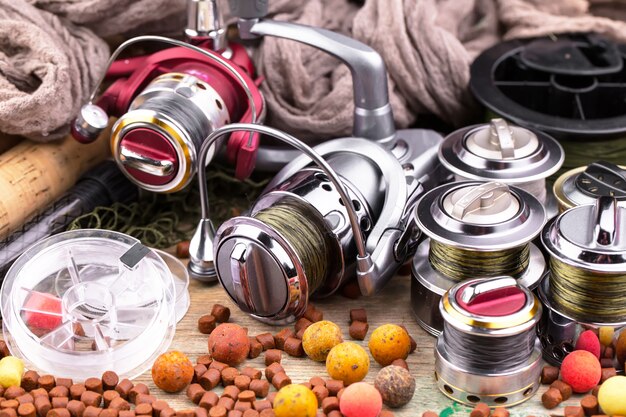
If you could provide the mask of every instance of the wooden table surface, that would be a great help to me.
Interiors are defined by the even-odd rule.
[[[344,339],[349,340],[348,331],[349,309],[363,307],[367,310],[370,329],[365,341],[357,342],[367,349],[367,341],[372,330],[378,326],[387,323],[404,324],[417,343],[417,350],[406,359],[411,372],[416,379],[416,390],[412,401],[404,407],[393,410],[396,416],[420,416],[423,411],[430,410],[438,412],[441,417],[468,416],[471,408],[453,402],[438,391],[434,379],[434,363],[433,348],[435,339],[419,327],[410,306],[410,276],[396,276],[381,293],[373,297],[351,300],[338,295],[315,302],[316,306],[324,312],[324,318],[335,322],[342,328]],[[199,356],[207,353],[207,336],[199,333],[196,326],[197,320],[201,315],[209,313],[212,305],[218,302],[231,308],[231,322],[247,327],[251,336],[264,332],[276,332],[280,329],[254,320],[239,310],[230,300],[219,284],[207,285],[195,281],[190,283],[191,306],[185,317],[179,322],[171,348],[185,352],[193,362]],[[328,377],[324,364],[315,362],[305,358],[294,358],[284,354],[282,364],[294,383],[306,382],[313,376]],[[546,387],[542,387],[538,394],[525,403],[509,410],[514,417],[554,415],[563,415],[563,405],[579,405],[580,396],[575,396],[554,410],[547,410],[542,407],[540,398]],[[194,406],[183,394],[168,395],[156,388],[152,382],[149,371],[137,380],[147,384],[158,397],[167,400],[176,410]],[[370,371],[365,381],[372,383],[380,367],[371,357]],[[253,360],[248,360],[245,364],[263,370],[263,355]]]

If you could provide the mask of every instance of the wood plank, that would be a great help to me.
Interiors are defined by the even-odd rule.
[[[438,391],[434,378],[434,363],[433,348],[435,339],[420,328],[415,320],[410,304],[410,276],[397,276],[381,293],[373,297],[352,300],[339,296],[333,296],[315,303],[324,313],[324,318],[336,322],[342,329],[345,339],[349,340],[348,331],[349,309],[363,307],[367,309],[370,331],[365,341],[359,343],[367,349],[367,341],[372,330],[378,326],[387,323],[404,324],[417,342],[417,350],[406,359],[410,369],[417,381],[415,395],[409,404],[399,409],[393,410],[396,416],[417,416],[428,409],[439,412],[441,417],[460,416],[467,416],[471,408],[454,403]],[[191,306],[189,311],[179,324],[171,348],[185,352],[193,362],[199,356],[207,353],[207,336],[200,334],[196,327],[197,318],[209,312],[213,303],[221,303],[231,308],[231,322],[247,327],[250,335],[266,332],[278,332],[278,328],[258,322],[240,311],[231,301],[219,285],[208,285],[193,281],[190,285]],[[294,383],[304,382],[313,376],[328,377],[324,365],[305,358],[294,358],[284,355],[282,363]],[[562,415],[563,405],[579,405],[580,396],[575,396],[561,406],[551,412],[543,408],[540,401],[541,395],[546,388],[542,387],[539,393],[525,403],[510,409],[511,415],[522,417],[531,415],[538,416],[553,414]],[[182,393],[173,395],[164,393],[154,386],[149,371],[137,379],[147,384],[158,397],[166,400],[177,410],[194,406]],[[380,366],[371,359],[372,363],[366,381],[372,383]],[[263,354],[258,359],[246,361],[246,365],[264,369]]]

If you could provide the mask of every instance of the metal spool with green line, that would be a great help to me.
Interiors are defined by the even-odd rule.
[[[544,37],[506,41],[489,48],[476,58],[471,67],[470,87],[474,95],[487,109],[487,118],[502,117],[521,126],[541,130],[557,138],[565,150],[565,161],[561,172],[600,160],[622,165],[626,160],[626,65],[626,45],[616,43],[596,34],[564,34]]]

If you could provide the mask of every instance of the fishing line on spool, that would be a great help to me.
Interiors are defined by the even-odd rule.
[[[256,213],[254,217],[277,231],[286,241],[290,243],[303,264],[309,285],[309,293],[314,292],[323,282],[328,272],[328,260],[330,256],[330,245],[327,239],[327,233],[324,227],[315,221],[316,217],[311,216],[311,209],[304,204],[295,200],[280,202]]]
[[[515,368],[526,361],[532,355],[536,336],[534,327],[515,335],[499,337],[490,337],[462,332],[447,322],[444,322],[444,330],[442,334],[447,348],[447,352],[452,362],[465,367],[471,367],[483,371],[490,371],[495,368],[502,371]]]
[[[612,321],[626,319],[626,273],[600,273],[572,266],[552,257],[550,261],[551,273],[550,282],[552,299],[565,310],[580,315],[601,320],[608,319]],[[598,303],[598,299],[604,302]]]
[[[477,251],[457,248],[431,239],[430,243],[429,260],[434,269],[447,276],[457,281],[478,276],[490,277],[503,275],[512,276],[516,278],[520,277],[529,266],[530,258],[530,245],[528,244],[518,247],[497,251]]]

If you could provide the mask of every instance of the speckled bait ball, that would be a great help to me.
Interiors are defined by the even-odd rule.
[[[364,382],[360,382],[348,386],[343,392],[340,399],[340,412],[346,417],[377,417],[381,411],[382,407],[382,399],[380,393],[370,384]]]
[[[302,344],[305,352],[312,360],[321,362],[325,361],[331,349],[335,346],[343,342],[341,330],[335,323],[328,321],[319,321],[310,325],[304,332],[302,339]]]
[[[626,415],[626,394],[626,376],[614,376],[605,381],[600,387],[598,394],[598,402],[603,411],[607,415]]]
[[[276,417],[315,417],[318,406],[317,399],[314,393],[308,388],[300,384],[290,384],[280,389],[274,399],[273,406]]]
[[[373,357],[380,365],[385,366],[390,365],[395,359],[406,359],[411,349],[411,343],[409,335],[402,327],[392,324],[385,324],[374,330],[370,338],[368,346]]]
[[[563,361],[561,367],[561,377],[564,382],[570,385],[573,391],[577,393],[584,393],[589,391],[595,387],[600,381],[602,372],[600,363],[593,353],[583,350],[577,350],[567,355]]]
[[[181,391],[191,383],[194,373],[193,365],[186,355],[178,351],[171,351],[160,355],[153,364],[152,369],[152,377],[156,386],[167,392],[173,393]]]
[[[343,342],[332,348],[327,357],[326,362],[327,371],[331,378],[343,381],[346,385],[361,381],[368,373],[370,363],[368,354],[361,346],[353,342]]]
[[[384,403],[388,406],[393,408],[402,406],[408,403],[412,398],[414,394],[416,382],[414,378],[410,375],[409,371],[399,366],[391,365],[381,369],[375,379],[374,385],[381,395]]]
[[[208,339],[208,349],[213,359],[227,364],[231,366],[235,366],[243,362],[248,356],[250,348],[250,342],[246,330],[238,325],[230,323],[224,323],[217,326],[211,333]]]

